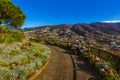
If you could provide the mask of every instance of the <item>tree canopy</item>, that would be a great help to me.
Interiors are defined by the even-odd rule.
[[[3,22],[5,24],[9,23],[11,26],[18,27],[22,26],[24,22],[24,20],[26,17],[23,13],[19,7],[14,4],[9,0],[0,0],[0,26]]]

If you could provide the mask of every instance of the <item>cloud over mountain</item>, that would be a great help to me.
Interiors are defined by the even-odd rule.
[[[101,21],[104,23],[119,23],[120,21],[120,20],[110,20],[106,21]]]

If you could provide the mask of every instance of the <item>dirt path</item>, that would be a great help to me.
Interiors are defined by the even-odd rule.
[[[51,55],[50,63],[49,61],[48,65],[42,72],[35,80],[73,80],[73,76],[72,78],[73,72],[73,68],[71,60],[68,54],[65,54],[65,50],[62,49],[57,47],[49,46],[51,50],[52,54]]]
[[[85,63],[84,62],[82,58],[79,59],[76,55],[70,55],[70,53],[66,52],[66,51],[58,47],[52,46],[47,46],[50,47],[52,54],[51,52],[51,57],[50,61],[47,66],[35,80],[100,80],[96,78],[96,75],[90,67],[90,66]]]

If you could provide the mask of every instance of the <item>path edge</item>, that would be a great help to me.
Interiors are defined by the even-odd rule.
[[[45,69],[48,64],[50,60],[50,56],[49,56],[46,62],[45,61],[45,65],[44,63],[41,69],[40,67],[40,70],[34,74],[29,78],[27,79],[30,80],[34,80],[40,73],[41,75],[41,72]]]

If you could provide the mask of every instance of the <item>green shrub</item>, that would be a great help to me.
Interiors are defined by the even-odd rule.
[[[7,42],[9,42],[10,43],[15,41],[20,42],[25,38],[24,34],[17,30],[13,30],[12,32],[8,33],[0,34],[0,43]]]
[[[9,32],[6,26],[0,26],[0,34],[7,33]]]
[[[12,50],[10,53],[10,55],[19,55],[20,53],[20,51],[18,50]]]
[[[24,34],[17,30],[13,30],[10,35],[10,37],[14,39],[14,41],[16,41],[20,42],[25,38]]]
[[[103,80],[120,80],[120,79],[119,75],[111,73],[108,73],[107,75],[103,77]]]

